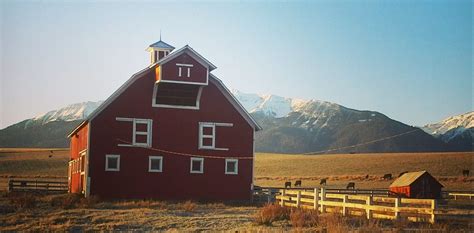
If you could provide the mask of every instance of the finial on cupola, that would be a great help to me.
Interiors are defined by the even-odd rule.
[[[155,63],[166,56],[170,53],[175,49],[174,47],[166,43],[161,40],[161,29],[160,31],[160,40],[150,45],[149,46],[146,51],[150,52],[151,62],[152,64]]]

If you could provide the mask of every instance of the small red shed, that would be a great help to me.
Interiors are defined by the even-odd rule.
[[[405,197],[412,198],[441,198],[441,190],[444,186],[438,181],[430,174],[426,171],[420,171],[416,172],[412,172],[406,173],[401,176],[394,181],[389,187],[390,191],[395,194]]]
[[[160,40],[148,47],[152,63],[135,74],[127,81],[70,133],[69,191],[73,193],[81,193],[86,196],[95,195],[104,198],[144,198],[177,199],[234,200],[250,200],[254,179],[254,133],[261,128],[230,92],[219,78],[211,73],[216,67],[188,45],[174,52],[174,47]]]

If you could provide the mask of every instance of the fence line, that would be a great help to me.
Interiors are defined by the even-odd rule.
[[[302,208],[318,210],[318,212],[323,213],[329,212],[340,213],[345,216],[347,215],[366,216],[368,220],[374,218],[379,219],[390,219],[394,220],[401,219],[402,217],[414,222],[427,222],[434,223],[436,219],[435,213],[437,206],[436,200],[432,199],[411,199],[406,198],[356,195],[328,193],[325,188],[311,190],[313,191],[303,190],[291,190],[283,189],[279,190],[280,195],[277,195],[276,198],[281,206]]]
[[[68,182],[66,181],[58,181],[36,180],[22,180],[10,179],[8,182],[8,192],[45,192],[64,193],[68,192]]]

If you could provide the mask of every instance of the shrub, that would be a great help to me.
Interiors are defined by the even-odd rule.
[[[181,204],[181,208],[186,211],[188,212],[192,212],[196,209],[197,205],[197,204],[189,200]]]
[[[292,209],[292,210],[289,217],[292,225],[294,227],[300,228],[303,227],[308,227],[317,226],[319,222],[318,213],[317,211],[313,210],[296,209]]]
[[[27,193],[17,193],[19,194],[10,195],[9,197],[11,204],[12,204],[18,209],[27,208],[31,208],[36,206],[37,204],[37,199],[33,194]]]
[[[288,215],[289,209],[281,206],[277,204],[266,204],[256,213],[255,220],[256,223],[262,225],[271,225],[274,221],[288,219],[289,215],[289,213]]]

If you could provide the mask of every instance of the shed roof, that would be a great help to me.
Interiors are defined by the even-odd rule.
[[[417,180],[423,175],[426,173],[430,176],[432,176],[426,171],[418,171],[416,172],[409,172],[404,174],[400,177],[395,180],[389,187],[399,187],[408,186],[410,185]],[[439,182],[438,183],[442,186]]]

